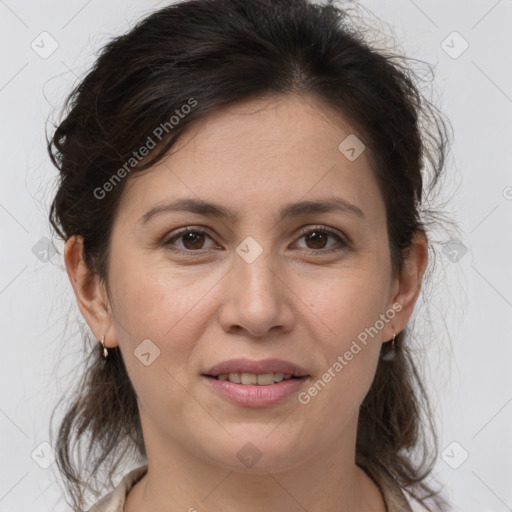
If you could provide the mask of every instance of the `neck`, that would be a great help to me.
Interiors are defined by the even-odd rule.
[[[386,512],[386,506],[378,486],[369,477],[354,461],[354,453],[348,447],[355,446],[355,438],[349,435],[340,437],[336,447],[326,446],[324,451],[290,467],[275,469],[257,464],[250,469],[231,468],[191,453],[178,443],[171,443],[169,451],[164,453],[160,450],[150,450],[154,446],[163,446],[160,442],[147,447],[148,472],[133,488],[127,497],[124,512],[168,512],[185,511],[232,512],[240,510],[247,512],[260,512],[264,510],[279,510],[283,512],[294,512],[301,510],[312,512],[352,512],[359,509],[368,512]],[[154,440],[155,436],[146,436]]]

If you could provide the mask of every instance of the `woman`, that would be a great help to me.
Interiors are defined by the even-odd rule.
[[[80,388],[60,426],[56,441],[59,464],[75,509],[106,512],[265,510],[408,511],[414,501],[428,510],[444,510],[446,503],[427,483],[436,455],[435,434],[432,447],[422,436],[424,418],[434,434],[428,402],[408,349],[409,324],[428,264],[427,212],[421,205],[428,192],[433,193],[443,168],[447,132],[441,114],[420,95],[411,71],[396,56],[378,53],[351,27],[343,10],[302,0],[189,0],[160,9],[105,47],[91,71],[68,98],[69,111],[49,142],[49,152],[62,177],[49,215],[55,229],[65,241],[65,263],[80,310],[97,341]],[[93,488],[92,480],[103,483],[110,491],[90,508],[83,492]],[[125,454],[132,454],[138,465],[128,473],[121,463]],[[86,445],[84,462],[73,461],[75,449]],[[113,474],[120,468],[125,478],[113,485]]]

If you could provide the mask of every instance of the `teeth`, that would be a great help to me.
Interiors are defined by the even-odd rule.
[[[228,377],[228,380],[231,382],[236,383],[241,383],[240,374],[236,373],[230,373]]]
[[[242,373],[241,376],[240,381],[242,384],[249,385],[253,385],[257,384],[257,382],[258,376],[254,374],[244,373]]]
[[[268,374],[261,374],[257,376],[257,384],[260,385],[270,385],[274,383],[274,376],[273,372]]]
[[[230,373],[228,374],[221,374],[216,377],[219,380],[228,381],[235,383],[246,385],[269,385],[290,379],[293,374],[273,373],[262,374],[240,373]]]

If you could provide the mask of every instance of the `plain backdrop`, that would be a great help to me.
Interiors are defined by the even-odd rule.
[[[434,99],[450,120],[455,133],[443,194],[461,232],[454,239],[440,231],[433,240],[440,272],[419,304],[416,316],[420,332],[430,333],[418,347],[439,427],[440,450],[435,477],[444,484],[457,510],[468,512],[504,512],[512,509],[512,341],[510,333],[512,313],[512,122],[512,33],[512,0],[453,1],[399,0],[365,0],[361,5],[391,27],[398,42],[409,57],[426,61],[435,68]],[[57,173],[47,157],[44,134],[47,117],[55,118],[67,93],[94,61],[95,54],[110,38],[127,30],[136,20],[167,2],[145,1],[54,0],[45,2],[0,0],[1,65],[0,69],[1,153],[0,221],[1,231],[0,276],[1,353],[0,362],[0,512],[65,511],[48,433],[50,412],[77,376],[73,369],[80,360],[82,343],[76,320],[78,314],[61,256],[62,247],[50,231],[47,216]],[[429,305],[428,321],[421,311]]]

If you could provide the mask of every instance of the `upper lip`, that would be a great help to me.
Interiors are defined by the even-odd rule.
[[[205,372],[204,375],[213,376],[217,376],[222,374],[237,373],[247,373],[258,374],[279,373],[290,374],[297,377],[309,376],[308,372],[302,367],[291,362],[279,359],[254,360],[243,358],[229,360],[216,364]]]

